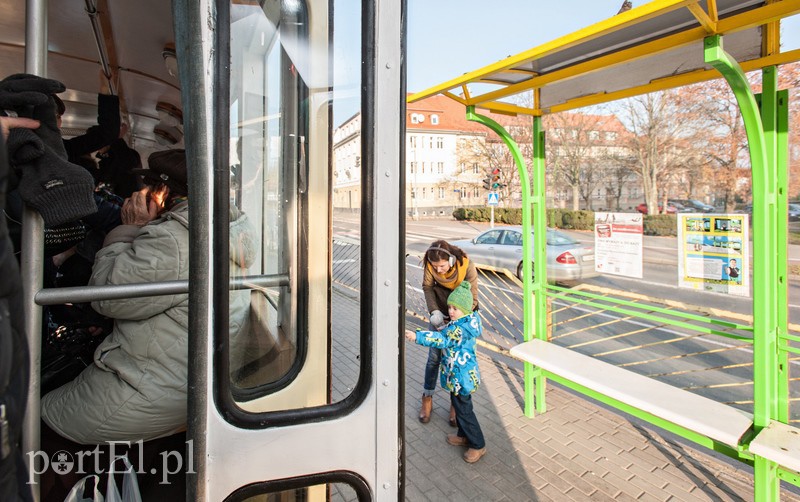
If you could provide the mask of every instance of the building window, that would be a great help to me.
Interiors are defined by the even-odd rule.
[[[605,139],[609,141],[615,141],[617,138],[617,133],[612,131],[609,131],[605,132]]]
[[[412,199],[416,199],[416,188],[412,188],[411,191],[411,197]]]
[[[462,187],[460,190],[460,198],[462,199],[466,198],[467,194],[466,193],[466,189]]]
[[[417,137],[415,136],[409,136],[409,145],[414,148],[416,148],[417,144]]]
[[[425,199],[426,197],[426,189],[424,186],[422,189],[422,197],[420,198]]]
[[[438,162],[437,165],[437,173],[440,174],[444,174],[444,163],[442,162]]]
[[[477,188],[473,188],[473,196],[474,198],[478,198],[479,196],[479,189]]]
[[[473,163],[473,173],[475,174],[479,174],[479,168],[478,163]]]
[[[424,160],[421,164],[421,173],[424,174],[425,172],[425,164]]]
[[[463,162],[459,164],[460,172],[462,175],[465,171],[465,162],[464,164]]]
[[[410,172],[411,174],[415,173],[416,169],[416,163],[415,161],[411,161],[410,164]]]
[[[438,125],[439,123],[439,116],[436,114],[432,114],[431,117],[431,124],[434,125]]]
[[[443,137],[437,137],[436,146],[438,149],[442,149],[443,147]]]
[[[589,131],[589,132],[588,136],[590,140],[598,140],[599,138],[599,131]]]
[[[578,135],[578,131],[576,129],[572,129],[571,131],[570,129],[570,134],[571,138],[576,139],[577,139]]]
[[[445,197],[445,189],[442,187],[441,187],[438,189],[439,193],[439,199],[444,199]]]
[[[432,136],[430,137],[429,138],[429,148],[433,149],[434,145],[434,140]]]

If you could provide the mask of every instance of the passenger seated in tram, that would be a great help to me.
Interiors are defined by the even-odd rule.
[[[110,441],[146,441],[172,434],[185,429],[187,406],[188,320],[188,294],[99,301],[92,304],[97,311],[115,320],[113,330],[100,345],[95,353],[94,362],[74,380],[44,396],[42,400],[42,417],[46,425],[65,438],[80,444],[100,444]],[[152,153],[148,160],[149,170],[142,170],[146,187],[126,200],[122,208],[122,225],[110,232],[97,256],[92,272],[91,285],[147,283],[188,279],[189,244],[186,158],[183,149]],[[234,209],[231,215],[231,275],[240,275],[255,259],[255,238],[245,215]],[[230,306],[231,330],[238,330],[246,324],[249,313],[249,293],[243,290],[231,295]]]

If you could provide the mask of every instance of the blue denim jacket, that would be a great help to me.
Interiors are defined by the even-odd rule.
[[[416,342],[420,345],[442,349],[442,357],[440,367],[440,381],[443,388],[457,395],[468,395],[476,391],[480,383],[480,374],[475,352],[475,344],[482,331],[482,322],[477,311],[447,324],[441,331],[431,331],[417,330],[416,335]]]

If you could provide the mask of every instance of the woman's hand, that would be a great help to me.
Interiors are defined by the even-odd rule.
[[[405,330],[405,337],[408,341],[412,342],[416,342],[416,333],[410,330]]]
[[[146,187],[141,190],[133,193],[130,197],[125,200],[121,209],[120,217],[123,224],[130,225],[143,226],[152,221],[157,217],[160,209],[158,203],[152,200],[148,200],[149,187]]]
[[[444,317],[443,313],[439,310],[434,310],[431,314],[430,319],[430,323],[437,329],[444,325]]]

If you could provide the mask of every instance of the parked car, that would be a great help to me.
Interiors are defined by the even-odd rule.
[[[695,199],[669,199],[667,203],[675,203],[680,204],[692,212],[697,212],[710,213],[715,211],[714,206],[707,204]]]
[[[788,221],[800,221],[800,204],[794,203],[788,203]]]
[[[674,214],[680,212],[688,212],[685,207],[679,204],[672,203],[668,202],[667,207],[666,214]],[[637,211],[643,214],[648,214],[648,209],[646,203],[640,203],[636,208]],[[662,210],[663,206],[659,205],[658,207],[659,213],[665,212]]]
[[[787,213],[788,221],[800,221],[800,203],[789,203],[787,209]],[[752,215],[752,202],[744,206],[740,211]]]
[[[465,251],[471,260],[478,264],[483,264],[506,269],[515,272],[518,278],[522,279],[522,226],[509,226],[487,230],[471,240],[459,240],[451,243]],[[593,247],[584,245],[566,234],[557,230],[547,229],[546,246],[546,267],[548,280],[561,281],[569,281],[580,280],[598,276],[594,266],[595,256]]]

